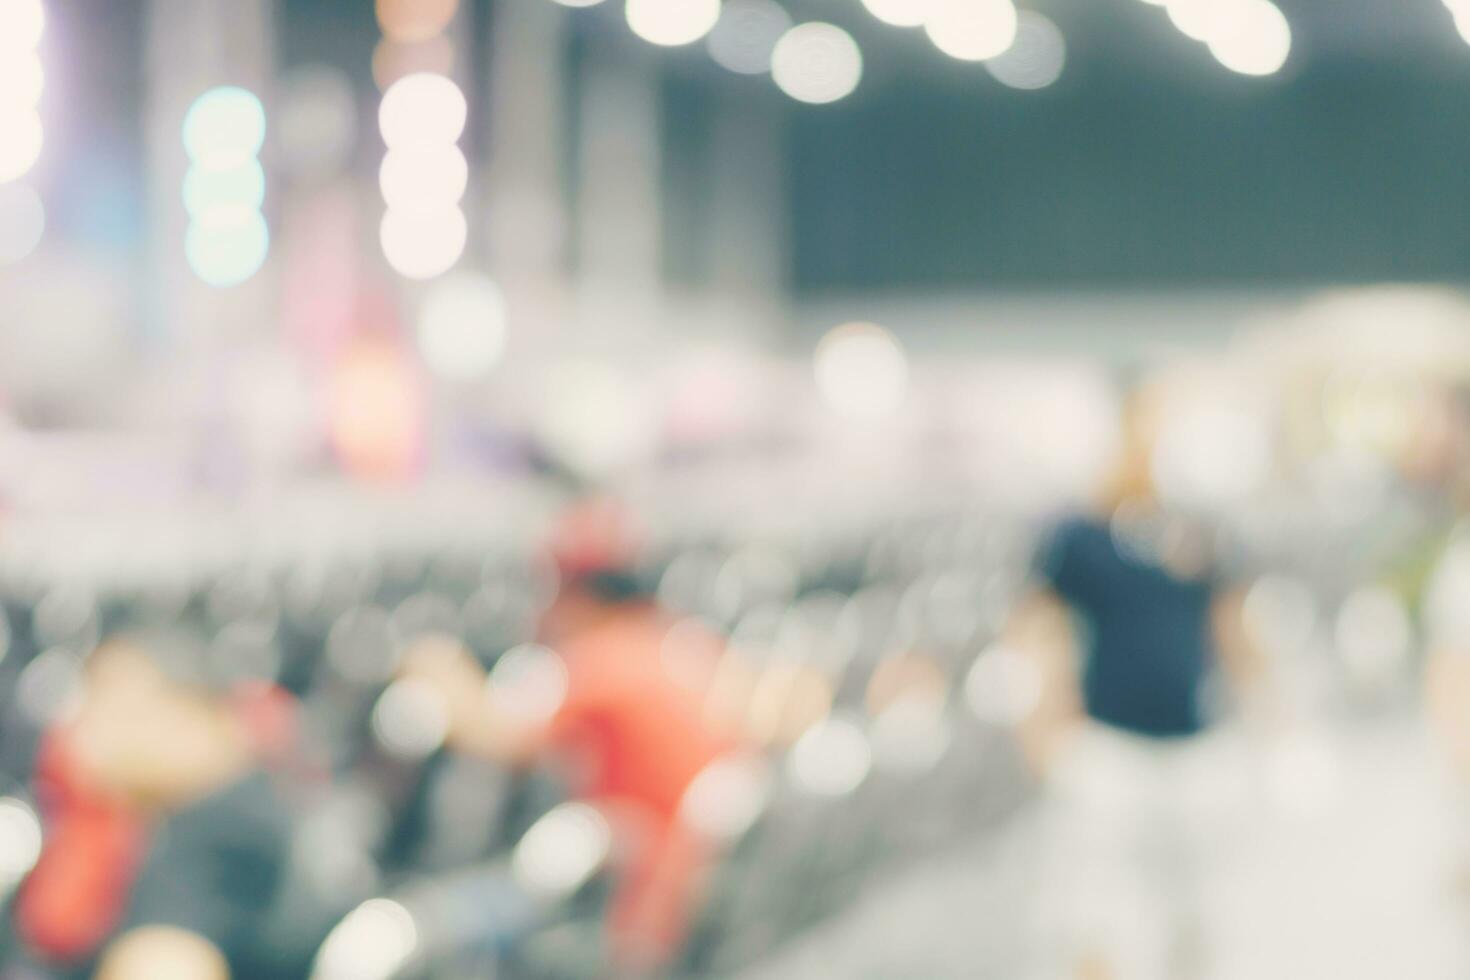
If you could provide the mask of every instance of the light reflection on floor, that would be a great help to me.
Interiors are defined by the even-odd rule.
[[[1470,879],[1452,856],[1470,849],[1470,795],[1456,803],[1415,720],[1360,725],[1336,732],[1327,743],[1340,766],[1334,794],[1294,814],[1258,812],[1242,830],[1246,843],[1234,860],[1222,863],[1209,887],[1213,957],[1199,980],[1459,980],[1470,975]],[[1026,907],[1039,840],[1034,819],[1023,816],[999,838],[973,842],[960,853],[926,862],[895,878],[874,883],[848,912],[788,946],[740,980],[781,980],[810,977],[1030,980],[1037,975],[1027,946]]]

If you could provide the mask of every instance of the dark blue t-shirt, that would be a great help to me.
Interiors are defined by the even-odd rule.
[[[1204,685],[1212,667],[1211,608],[1217,587],[1209,577],[1194,579],[1178,577],[1150,557],[1121,549],[1109,526],[1094,519],[1073,519],[1058,527],[1040,557],[1039,573],[1085,622],[1088,637],[1081,684],[1087,712],[1095,719],[1124,730],[1156,737],[1185,736],[1198,733],[1204,725],[1202,706]]]

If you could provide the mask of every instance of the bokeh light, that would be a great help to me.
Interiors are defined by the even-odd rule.
[[[422,215],[444,211],[447,205],[457,204],[466,193],[469,173],[467,160],[456,145],[444,146],[416,146],[393,149],[386,154],[380,167],[379,182],[383,198],[390,209],[410,215]]]
[[[924,25],[935,0],[862,0],[863,6],[878,20],[895,27],[918,27]]]
[[[569,690],[570,678],[565,663],[557,653],[541,645],[530,643],[511,648],[497,660],[486,679],[485,694],[490,709],[528,724],[537,725],[549,724],[564,704]]]
[[[257,157],[264,143],[266,132],[266,115],[259,98],[251,92],[242,88],[227,86],[206,91],[192,104],[184,119],[182,133],[185,150],[195,164],[211,164],[218,161],[233,165],[243,158]]]
[[[467,105],[464,94],[453,81],[442,75],[424,72],[407,76],[394,83],[383,96],[379,113],[380,128],[385,144],[390,148],[405,147],[417,144],[440,146],[455,143],[463,132],[467,118]]]
[[[788,762],[788,773],[793,782],[805,792],[824,797],[841,797],[854,792],[868,776],[872,761],[871,750],[864,734],[853,722],[843,719],[830,719],[812,726],[793,746]]]
[[[40,0],[8,0],[0,4],[0,185],[16,180],[29,172],[40,158],[44,142],[44,131],[38,109],[45,82],[44,69],[37,49],[45,27],[45,12]]]
[[[1289,24],[1281,10],[1268,0],[1243,0],[1241,14],[1211,36],[1208,41],[1211,52],[1222,65],[1240,74],[1259,76],[1274,74],[1284,66],[1291,49],[1291,32]]]
[[[1066,60],[1066,43],[1063,34],[1051,19],[1036,11],[1026,10],[1018,14],[1015,39],[1010,48],[984,63],[992,76],[1008,87],[1023,90],[1043,89],[1055,83],[1063,72]]]
[[[1226,0],[1222,3],[1215,0],[1166,0],[1165,8],[1171,22],[1185,36],[1198,41],[1206,41],[1218,30],[1225,25],[1228,18],[1237,16],[1242,5],[1238,0]]]
[[[430,279],[450,270],[463,254],[468,238],[467,220],[459,205],[468,183],[468,164],[456,144],[467,122],[467,104],[460,87],[443,75],[420,73],[399,80],[384,94],[378,115],[384,142],[389,148],[380,170],[380,184],[387,207],[380,229],[380,241],[386,260],[395,271],[410,279]]]
[[[753,826],[769,802],[771,791],[771,775],[768,764],[758,757],[731,756],[717,760],[705,768],[688,787],[681,802],[680,815],[685,822],[706,838],[726,842],[736,840]]]
[[[517,844],[512,855],[512,869],[517,881],[537,895],[549,898],[567,896],[575,892],[594,875],[610,855],[613,843],[612,829],[605,818],[593,807],[584,803],[562,803],[536,821]]]
[[[1264,416],[1247,408],[1240,398],[1222,397],[1216,404],[1196,394],[1196,403],[1175,404],[1160,424],[1149,467],[1161,499],[1171,505],[1189,509],[1213,508],[1241,502],[1266,482],[1273,464],[1271,433]]]
[[[0,5],[0,51],[7,53],[32,50],[39,45],[45,29],[45,11],[41,0],[8,0]]]
[[[578,8],[594,6],[604,1],[602,0],[555,0],[556,3],[567,7]]]
[[[643,458],[655,447],[657,435],[656,410],[647,389],[634,381],[628,373],[609,363],[591,360],[562,363],[552,368],[543,388],[544,400],[537,422],[537,432],[550,452],[560,461],[580,473],[604,474]]]
[[[12,109],[35,109],[40,102],[44,88],[45,76],[39,53],[31,51],[7,55],[0,55],[0,105]]]
[[[38,193],[28,185],[18,183],[0,184],[0,267],[16,263],[30,255],[40,245],[46,226],[46,214],[44,205]]]
[[[429,683],[411,678],[405,678],[394,682],[380,696],[372,713],[371,724],[375,740],[393,757],[406,760],[423,759],[438,749],[449,734],[449,706],[443,693]]]
[[[266,188],[265,172],[259,162],[252,158],[246,158],[237,165],[219,169],[202,166],[191,167],[186,174],[183,187],[183,199],[187,213],[195,220],[206,219],[212,210],[242,208],[249,211],[258,211],[263,204]]]
[[[627,0],[625,12],[628,25],[635,34],[648,42],[662,46],[679,46],[692,43],[702,38],[714,28],[721,14],[720,0]]]
[[[378,42],[373,51],[371,68],[374,81],[380,91],[386,91],[399,80],[412,74],[425,73],[449,76],[457,63],[454,45],[448,36],[443,35],[413,43],[403,43],[384,38]]]
[[[376,0],[376,16],[383,35],[391,40],[410,43],[429,39],[441,34],[453,19],[459,6],[459,0]]]
[[[727,0],[722,9],[719,20],[707,38],[706,44],[712,59],[727,70],[741,74],[761,74],[771,70],[772,55],[778,41],[792,26],[790,15],[775,0]]]
[[[931,770],[942,758],[951,745],[952,733],[946,718],[943,699],[921,694],[908,694],[900,697],[881,711],[873,721],[871,733],[872,750],[875,766],[891,772],[915,775]]]
[[[978,719],[999,727],[1013,727],[1025,721],[1037,710],[1043,692],[1043,678],[1034,660],[1022,652],[1003,645],[994,645],[981,653],[966,676],[964,692],[966,704]]]
[[[385,213],[380,229],[380,241],[385,257],[392,268],[409,279],[429,279],[445,273],[455,265],[464,252],[468,237],[468,227],[465,215],[458,207],[452,205],[448,209],[418,214],[390,210]]]
[[[815,380],[820,394],[839,415],[862,419],[874,419],[892,415],[900,409],[907,397],[908,379],[907,357],[898,341],[882,327],[869,323],[852,323],[835,328],[823,337],[816,349],[814,361]]]
[[[1000,55],[1010,47],[1017,33],[1018,13],[1011,0],[935,0],[933,8],[925,23],[926,32],[937,48],[958,60],[979,61]]]
[[[14,797],[0,798],[0,895],[4,895],[6,891],[27,874],[40,858],[43,840],[41,824],[35,811],[23,801]]]
[[[861,80],[863,64],[861,51],[851,35],[837,26],[821,22],[811,22],[795,26],[780,38],[772,55],[771,69],[773,78],[779,88],[794,99],[811,104],[827,104],[843,98],[855,90]]]
[[[507,312],[504,294],[492,279],[479,273],[463,272],[436,282],[426,296],[417,321],[417,335],[420,352],[428,369],[435,374],[455,380],[469,381],[488,375],[500,361],[505,345]]]
[[[317,955],[312,974],[313,980],[387,980],[396,975],[413,956],[419,946],[419,933],[413,916],[400,903],[379,898],[365,902],[350,913],[331,931]]]
[[[363,340],[345,353],[335,368],[328,394],[328,425],[332,443],[345,468],[355,475],[372,478],[402,478],[415,469],[423,451],[424,410],[422,386],[419,378],[401,349],[387,340]],[[355,643],[343,650],[342,656],[359,656]],[[374,616],[367,625],[372,627],[379,618]]]
[[[265,263],[270,243],[269,231],[261,210],[266,190],[264,172],[256,158],[265,142],[266,118],[260,99],[246,89],[229,86],[209,90],[196,99],[184,117],[182,139],[191,164],[184,178],[183,201],[191,220],[185,238],[185,257],[192,271],[206,284],[218,288],[232,287],[250,279]]]
[[[40,157],[44,140],[44,132],[39,114],[34,110],[24,110],[0,112],[0,184],[16,180],[30,171]]]
[[[260,211],[240,208],[230,211],[211,211],[209,219],[192,221],[186,234],[185,253],[190,269],[209,286],[225,288],[241,284],[249,279],[262,267],[268,254],[270,239],[267,223]]]

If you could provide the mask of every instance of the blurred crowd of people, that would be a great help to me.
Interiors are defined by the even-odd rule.
[[[671,519],[689,500],[540,489],[561,511],[549,527],[493,547],[473,538],[265,563],[243,554],[139,582],[99,584],[6,554],[0,645],[0,977],[205,978],[575,977],[712,975],[741,966],[845,904],[882,869],[1017,818],[1046,828],[1033,876],[1038,976],[1125,980],[1205,976],[1213,939],[1203,891],[1229,817],[1258,798],[1309,803],[1322,768],[1305,732],[1348,719],[1423,715],[1449,783],[1470,800],[1470,543],[1464,523],[1470,435],[1461,317],[1438,296],[1386,292],[1310,306],[1297,328],[1261,330],[1210,360],[1167,359],[1118,383],[1111,465],[1081,493],[996,504],[976,492],[832,528],[819,511],[782,516],[780,533]],[[1427,328],[1392,331],[1379,314],[1409,304]],[[1445,856],[1448,872],[1470,875],[1469,853]]]

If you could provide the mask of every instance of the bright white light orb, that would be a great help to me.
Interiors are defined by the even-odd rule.
[[[0,895],[4,893],[27,874],[35,865],[41,854],[43,839],[41,824],[34,810],[23,801],[13,797],[0,798]]]
[[[12,56],[0,54],[0,114],[12,114],[26,110],[34,110],[39,104],[44,88],[44,71],[39,55],[33,51]]]
[[[863,65],[861,50],[851,36],[839,27],[821,22],[811,22],[794,27],[779,39],[772,56],[771,70],[774,81],[781,90],[796,100],[812,104],[826,104],[840,100],[855,90],[861,80]]]
[[[918,27],[925,23],[933,6],[932,0],[862,0],[863,6],[878,20],[895,27]]]
[[[554,808],[535,822],[516,845],[512,854],[511,867],[516,881],[539,896],[546,898],[564,897],[575,892],[594,876],[610,855],[613,842],[612,829],[605,818],[593,807],[584,803],[564,803]]]
[[[46,220],[44,205],[38,193],[32,188],[23,184],[0,185],[0,266],[14,264],[29,256],[39,245],[44,235]]]
[[[907,396],[908,380],[907,358],[899,342],[882,327],[869,323],[850,323],[833,329],[821,339],[815,352],[814,369],[817,389],[838,415],[859,419],[875,419],[893,415],[901,408]]]
[[[870,746],[862,731],[852,722],[842,719],[829,719],[814,726],[805,732],[795,744],[788,758],[788,776],[803,790],[814,795],[833,798],[849,795],[859,788],[870,772],[872,759]]]
[[[371,716],[373,734],[378,744],[396,758],[411,760],[423,759],[441,747],[448,736],[450,724],[448,700],[437,688],[423,681],[405,677],[391,684],[378,699]]]
[[[266,131],[266,115],[259,98],[247,89],[228,86],[211,89],[198,97],[187,112],[183,122],[182,137],[187,154],[194,163],[213,163],[221,167],[229,166],[226,160],[253,157],[258,155],[264,143]]]
[[[32,51],[38,46],[43,35],[45,26],[45,12],[41,0],[3,0],[0,4],[0,60],[14,53]]]
[[[681,800],[680,818],[701,834],[714,840],[727,842],[736,840],[752,827],[768,804],[771,793],[771,774],[768,763],[757,757],[727,756],[716,760],[704,769],[689,786]]]
[[[190,168],[185,177],[183,188],[183,198],[186,210],[193,219],[199,220],[216,208],[243,208],[257,211],[264,202],[266,186],[264,170],[256,159],[244,159],[237,165],[222,169],[197,165]]]
[[[1041,13],[1028,10],[1019,12],[1015,40],[1009,49],[984,63],[990,74],[1007,87],[1023,90],[1035,90],[1048,87],[1060,78],[1066,62],[1066,43],[1063,35],[1055,23]]]
[[[1015,39],[1018,23],[1017,11],[1011,0],[937,0],[924,26],[932,42],[943,52],[959,60],[979,61],[998,56],[1007,50]]]
[[[390,980],[414,955],[420,943],[418,929],[412,914],[399,903],[386,899],[374,898],[357,907],[329,933],[317,955],[312,970],[313,980]]]
[[[490,278],[478,273],[462,272],[436,283],[427,295],[417,320],[417,337],[420,350],[429,371],[452,380],[471,381],[488,375],[500,361],[505,345],[507,310],[503,292]]]
[[[1000,645],[995,645],[982,652],[966,676],[965,687],[965,700],[972,713],[983,722],[1002,727],[1013,727],[1027,720],[1036,710],[1041,700],[1043,680],[1035,663],[1023,653]]]
[[[442,211],[459,202],[466,192],[469,173],[466,158],[457,146],[451,144],[442,146],[418,145],[390,150],[385,156],[380,168],[379,181],[383,197],[389,208],[407,214],[420,215]]]
[[[396,81],[384,95],[379,109],[379,125],[385,144],[391,148],[408,147],[416,144],[442,146],[455,143],[463,132],[467,119],[467,103],[464,95],[457,85],[446,76],[430,73],[416,73]]]
[[[679,46],[692,43],[702,38],[712,30],[721,15],[721,0],[627,0],[625,14],[628,25],[635,34],[650,43],[662,46]]]
[[[8,183],[25,175],[35,164],[40,156],[44,141],[43,127],[38,113],[32,110],[9,113],[0,119],[0,184]]]
[[[556,3],[567,7],[578,8],[594,6],[604,1],[602,0],[555,0]]]
[[[517,645],[499,658],[487,677],[485,695],[491,710],[504,713],[530,724],[543,725],[551,722],[566,700],[570,681],[565,662],[558,654],[546,647],[533,643]]]
[[[727,0],[723,7],[719,20],[707,39],[706,45],[713,60],[726,69],[739,74],[763,74],[771,69],[772,55],[777,42],[793,26],[789,14],[773,0]]]
[[[1217,7],[1235,7],[1239,5],[1230,0],[1223,4],[1217,4],[1209,0],[1165,0],[1165,8],[1170,20],[1181,33],[1194,40],[1206,41],[1210,36],[1217,18]]]
[[[1262,76],[1273,74],[1281,69],[1289,56],[1292,42],[1290,26],[1280,9],[1268,0],[1243,0],[1241,16],[1232,18],[1230,23],[1213,34],[1208,43],[1212,53],[1223,66],[1240,74]]]
[[[259,211],[246,208],[216,208],[210,212],[206,220],[196,220],[190,224],[185,241],[185,255],[191,270],[207,284],[219,288],[228,288],[249,280],[263,265],[269,250],[269,231],[264,218]]]
[[[430,279],[447,272],[462,256],[467,242],[468,230],[465,214],[457,207],[450,207],[437,212],[414,214],[391,210],[387,211],[380,227],[380,241],[385,257],[395,271],[409,279]]]

